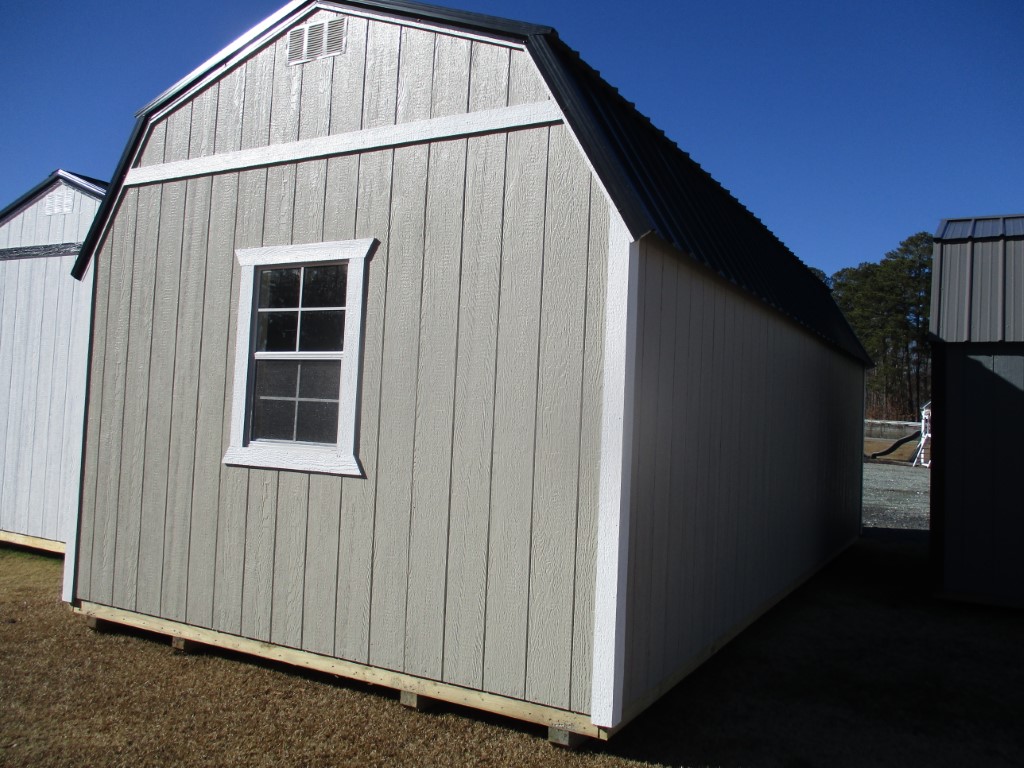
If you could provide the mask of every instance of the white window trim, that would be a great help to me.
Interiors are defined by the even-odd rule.
[[[236,349],[230,443],[223,459],[224,464],[330,474],[362,476],[363,472],[355,452],[364,323],[363,308],[366,262],[379,244],[377,239],[367,239],[244,249],[235,252],[241,271],[236,338]],[[325,261],[347,261],[346,311],[338,419],[338,440],[336,445],[249,440],[246,434],[247,415],[252,395],[252,361],[255,276],[258,267],[311,264]]]

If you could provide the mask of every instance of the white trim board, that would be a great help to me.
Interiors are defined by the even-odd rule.
[[[613,212],[609,225],[608,288],[606,301],[601,448],[593,638],[591,717],[594,724],[606,728],[614,728],[622,719],[625,652],[626,608],[625,602],[627,585],[633,440],[633,418],[639,266],[639,244],[632,240],[623,221]]]
[[[502,131],[550,125],[562,122],[563,116],[555,101],[544,101],[534,103],[435,118],[255,148],[131,169],[123,182],[125,187],[247,169],[447,139],[453,139]]]

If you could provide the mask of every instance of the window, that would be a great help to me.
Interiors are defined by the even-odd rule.
[[[362,306],[365,263],[377,246],[376,239],[239,250],[236,255],[241,268],[231,438],[224,463],[337,474],[361,475],[355,447],[363,317]]]

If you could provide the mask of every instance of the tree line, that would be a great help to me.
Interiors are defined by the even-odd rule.
[[[919,419],[921,407],[931,399],[932,369],[931,352],[927,337],[929,323],[933,237],[922,231],[904,240],[878,262],[864,262],[857,266],[841,269],[829,277],[815,270],[831,289],[836,301],[875,364],[875,368],[867,372],[866,389],[866,418],[915,421]]]

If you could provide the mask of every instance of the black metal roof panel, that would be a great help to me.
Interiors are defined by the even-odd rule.
[[[942,220],[935,234],[935,240],[948,241],[1006,237],[1011,238],[1024,237],[1024,214],[1014,214],[1016,215],[947,219]]]
[[[403,0],[351,0],[320,5],[361,8],[513,40],[524,43],[634,239],[654,233],[690,257],[868,366],[872,363],[823,283],[758,219],[580,58],[578,54],[562,42],[552,28]],[[161,108],[272,27],[307,11],[316,0],[296,0],[236,41],[144,108],[114,177],[115,187],[123,181],[148,115]],[[97,215],[73,274],[81,276],[115,203],[110,195]]]

